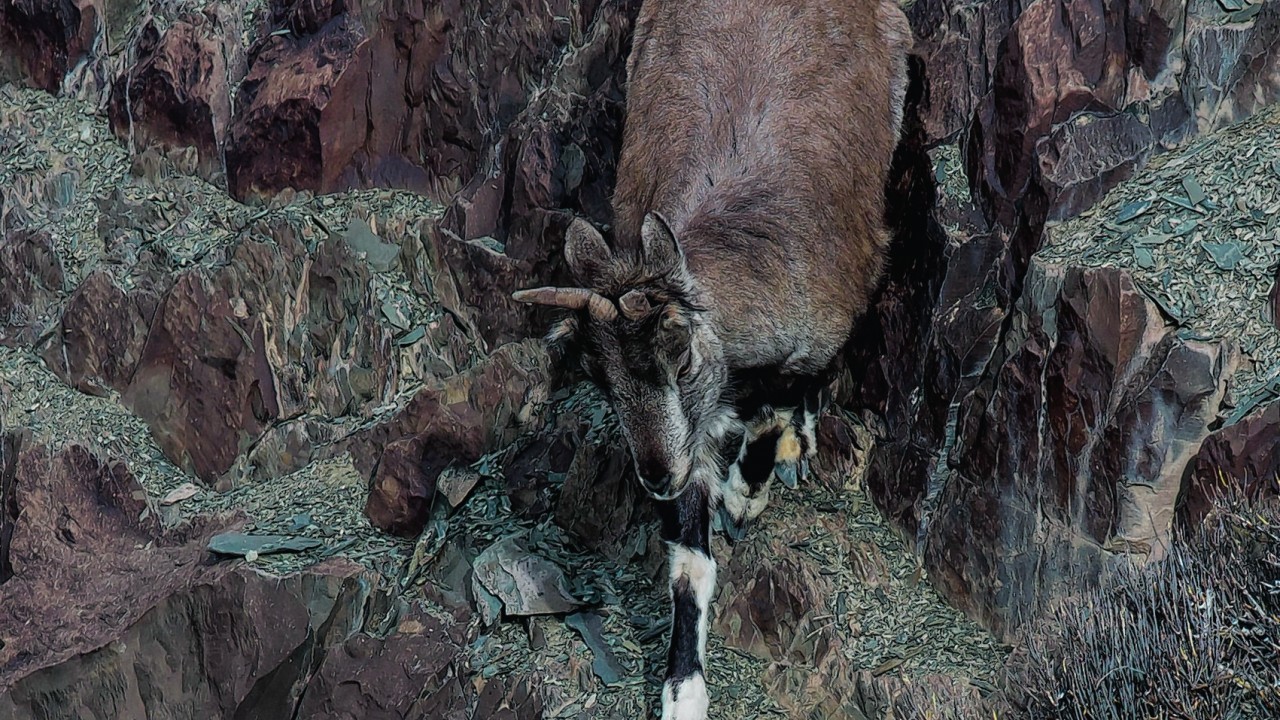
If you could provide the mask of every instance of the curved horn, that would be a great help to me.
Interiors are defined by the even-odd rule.
[[[639,290],[631,290],[622,296],[618,302],[624,316],[631,320],[637,320],[650,310],[650,305],[646,296]]]
[[[593,318],[608,323],[617,317],[617,309],[608,299],[586,288],[571,288],[543,287],[533,289],[519,290],[512,294],[513,299],[520,302],[568,308],[573,310],[588,309]]]

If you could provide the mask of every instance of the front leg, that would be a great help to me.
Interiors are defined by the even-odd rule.
[[[705,720],[709,705],[709,698],[705,677],[705,652],[709,620],[709,610],[716,583],[716,564],[710,550],[710,505],[709,490],[704,482],[695,482],[677,499],[659,504],[663,538],[669,550],[670,592],[673,609],[667,670],[662,695],[662,720]]]
[[[736,543],[744,539],[748,525],[762,513],[769,501],[770,482],[774,473],[776,449],[781,431],[776,427],[769,426],[762,435],[755,435],[750,428],[744,434],[736,456],[728,465],[722,486],[719,510],[720,525],[730,541]]]

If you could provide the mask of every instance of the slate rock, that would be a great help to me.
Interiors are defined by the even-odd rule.
[[[1280,494],[1280,423],[1280,398],[1263,404],[1238,422],[1215,429],[1206,439],[1187,466],[1183,479],[1184,487],[1179,506],[1179,522],[1182,527],[1195,528],[1211,510],[1214,499],[1227,492],[1239,492],[1256,501]]]
[[[140,38],[136,46],[138,61],[115,79],[106,112],[115,136],[130,140],[136,150],[155,147],[167,150],[190,147],[197,152],[197,169],[204,178],[215,179],[222,173],[222,152],[232,115],[232,89],[245,73],[245,53],[241,45],[241,14],[232,10],[234,3],[213,3],[205,13],[187,13],[161,33],[153,21],[142,27],[140,33],[153,36]]]
[[[208,547],[212,552],[223,555],[246,556],[251,552],[258,556],[289,552],[302,552],[321,547],[322,543],[316,539],[275,535],[248,534],[235,532],[221,533],[210,538]]]
[[[583,640],[593,653],[592,670],[604,685],[611,686],[618,685],[623,678],[626,670],[617,659],[616,655],[605,640],[600,614],[579,612],[565,617],[565,624],[579,634]]]
[[[545,390],[547,355],[541,344],[533,340],[501,346],[494,354],[471,370],[419,391],[397,415],[351,436],[341,444],[341,451],[350,451],[356,467],[371,484],[365,512],[374,525],[386,531],[406,536],[416,536],[427,522],[429,509],[436,500],[437,478],[444,469],[453,464],[467,465],[513,441],[525,424],[532,422]]]
[[[1276,279],[1268,296],[1269,302],[1268,309],[1272,323],[1278,328],[1280,328],[1280,270],[1278,270]]]
[[[42,231],[17,230],[8,232],[0,232],[0,345],[23,346],[34,342],[52,321],[60,309],[67,283],[61,259],[49,235]]]
[[[974,390],[960,407],[956,444],[944,473],[943,490],[925,530],[924,558],[930,576],[949,599],[999,633],[1006,633],[1039,610],[1042,602],[1078,582],[1089,582],[1103,568],[1132,556],[1138,562],[1160,557],[1169,544],[1184,471],[1210,432],[1239,356],[1230,343],[1182,341],[1124,271],[1113,269],[1079,269],[1034,262],[994,376]]]
[[[563,570],[552,562],[523,547],[512,538],[506,538],[492,544],[477,556],[473,564],[475,576],[485,589],[500,600],[505,614],[514,617],[567,613],[583,604],[571,594]]]

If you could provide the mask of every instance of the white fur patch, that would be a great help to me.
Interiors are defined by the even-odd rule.
[[[818,444],[816,434],[817,429],[818,415],[814,413],[806,411],[803,415],[803,423],[800,431],[807,445],[806,456],[811,458],[816,457],[818,449]]]
[[[731,517],[736,518],[743,518],[748,503],[746,483],[742,476],[739,465],[735,462],[729,469],[722,485],[720,501]]]
[[[698,635],[698,656],[702,666],[706,667],[705,651],[709,624],[709,610],[716,586],[717,567],[714,559],[696,550],[673,544],[670,548],[669,562],[670,566],[670,579],[673,584],[681,577],[687,578],[699,612],[697,629]]]
[[[709,604],[715,588],[717,567],[715,561],[700,551],[672,544],[670,558],[670,575],[672,583],[684,576],[688,580],[700,607]]]
[[[736,520],[753,520],[759,517],[767,507],[769,502],[770,488],[773,477],[771,473],[755,497],[749,497],[749,487],[742,476],[739,463],[734,463],[729,469],[722,487],[720,501],[730,516]]]
[[[709,696],[705,680],[701,674],[697,674],[678,681],[669,681],[664,684],[662,696],[662,720],[706,720],[709,704]]]

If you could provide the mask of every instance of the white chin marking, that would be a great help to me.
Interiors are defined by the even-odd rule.
[[[680,680],[667,681],[664,685],[662,696],[662,720],[705,720],[709,706],[709,698],[705,681],[701,674],[695,674],[690,677]]]

